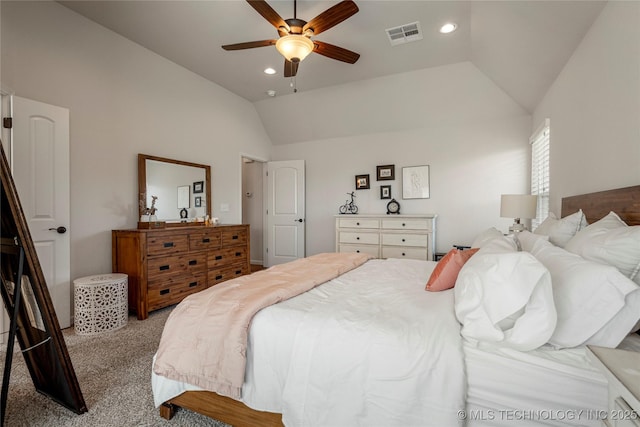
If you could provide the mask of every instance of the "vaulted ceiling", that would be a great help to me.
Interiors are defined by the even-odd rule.
[[[243,0],[190,1],[92,1],[86,1],[60,1],[63,5],[252,102],[269,98],[268,91],[275,91],[276,96],[292,94],[292,83],[302,92],[368,79],[465,61],[470,61],[527,111],[533,110],[572,54],[606,3],[602,1],[540,1],[536,0],[486,1],[355,0],[360,12],[313,38],[360,53],[361,57],[355,64],[348,64],[313,53],[302,62],[295,80],[283,77],[283,59],[273,46],[237,51],[224,51],[221,45],[278,38],[277,30]],[[385,30],[418,21],[420,24],[423,40],[392,46]],[[308,21],[333,5],[338,1],[299,0],[297,4],[297,17]],[[293,0],[267,0],[271,7],[285,19],[294,17]],[[444,22],[456,22],[457,30],[450,34],[440,34],[438,30]],[[266,75],[263,71],[267,66],[276,69],[276,75]]]

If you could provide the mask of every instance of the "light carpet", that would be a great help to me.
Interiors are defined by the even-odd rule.
[[[116,426],[164,426],[171,427],[226,426],[226,424],[187,410],[179,409],[171,421],[161,418],[158,409],[154,407],[151,386],[151,370],[152,358],[158,346],[163,327],[172,308],[168,308],[151,313],[148,319],[140,321],[133,316],[129,317],[127,326],[119,330],[90,336],[76,334],[73,328],[65,329],[63,333],[69,354],[89,412],[78,415],[36,391],[20,353],[14,355],[10,381],[5,426],[55,427]],[[5,351],[0,353],[0,369],[4,369]]]

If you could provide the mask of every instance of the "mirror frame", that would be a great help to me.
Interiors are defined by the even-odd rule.
[[[211,191],[211,167],[208,165],[194,163],[144,154],[138,154],[138,203],[139,211],[138,218],[143,214],[139,201],[142,194],[146,194],[146,188],[147,184],[146,179],[146,160],[151,160],[199,168],[203,168],[205,172],[205,180],[206,210],[206,214],[212,219],[212,213],[211,208],[212,204]]]

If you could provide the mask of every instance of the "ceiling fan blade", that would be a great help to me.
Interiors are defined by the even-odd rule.
[[[263,0],[247,0],[248,3],[264,18],[269,22],[283,35],[279,27],[284,27],[288,33],[289,29],[288,25],[280,15]]]
[[[309,21],[303,28],[303,32],[308,29],[312,29],[315,36],[342,22],[359,11],[357,5],[351,0],[344,0],[328,9]]]
[[[348,63],[353,64],[358,60],[360,56],[359,54],[346,49],[323,42],[314,40],[314,52],[329,58]]]
[[[284,77],[292,77],[296,76],[299,64],[299,62],[292,62],[285,59],[284,68]]]
[[[275,45],[276,40],[264,40],[260,41],[246,42],[240,43],[227,45],[223,45],[222,48],[229,51],[232,50],[238,50],[262,47]]]

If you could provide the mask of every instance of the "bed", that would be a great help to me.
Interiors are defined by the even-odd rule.
[[[437,264],[405,260],[370,260],[360,266],[292,298],[258,311],[247,332],[246,367],[241,396],[228,397],[187,382],[164,377],[153,372],[154,398],[162,416],[169,420],[178,407],[195,411],[235,426],[333,425],[339,420],[357,420],[359,425],[506,425],[518,421],[520,425],[600,425],[599,413],[607,408],[606,381],[586,359],[584,345],[561,349],[547,345],[526,351],[498,345],[479,343],[462,337],[460,326],[451,310],[454,292],[424,292],[424,283]],[[640,186],[564,198],[561,218],[581,210],[589,223],[594,223],[613,210],[629,225],[640,225]],[[628,335],[620,345],[640,350],[638,335]],[[363,338],[362,328],[377,331],[372,337]],[[435,347],[439,351],[423,353],[421,347]],[[365,305],[358,307],[359,300],[364,296]],[[390,357],[401,359],[389,364]],[[428,346],[415,346],[426,341]]]

